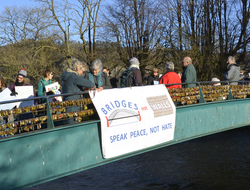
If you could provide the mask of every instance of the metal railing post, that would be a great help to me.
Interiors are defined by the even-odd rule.
[[[46,101],[47,115],[48,119],[47,117],[47,128],[51,129],[56,127],[54,127],[54,122],[53,121],[51,112],[49,103],[49,99],[50,98],[46,97]]]
[[[199,82],[198,82],[200,94],[200,98],[199,103],[205,103],[205,101],[201,87]]]
[[[230,88],[229,82],[227,82],[228,84],[228,92],[229,92],[228,96],[228,100],[234,99]]]

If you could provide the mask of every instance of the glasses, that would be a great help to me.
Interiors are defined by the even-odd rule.
[[[16,77],[19,79],[23,79],[23,77]]]

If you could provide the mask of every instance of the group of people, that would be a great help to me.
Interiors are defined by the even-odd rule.
[[[185,57],[182,62],[183,66],[183,73],[175,73],[174,70],[174,64],[171,62],[167,62],[166,65],[166,73],[162,75],[163,76],[159,79],[157,73],[158,75],[158,69],[154,68],[150,77],[148,77],[147,84],[149,85],[153,84],[151,80],[158,80],[160,85],[161,84],[166,84],[166,88],[179,88],[183,87],[186,88],[190,87],[194,87],[196,86],[195,82],[197,82],[196,77],[196,71],[192,63],[192,61],[190,57]],[[244,71],[240,70],[240,66],[235,62],[235,58],[233,56],[229,56],[227,62],[227,72],[224,73],[223,77],[223,81],[227,81],[231,85],[237,85],[239,80],[240,81],[250,81],[250,73],[246,76],[244,75]],[[220,80],[216,77],[212,78],[213,84],[213,86],[216,86],[221,85]],[[183,85],[180,84],[172,85],[167,85],[168,84],[172,84],[175,83],[187,83]],[[240,82],[241,85],[244,82]]]
[[[249,84],[250,78],[250,72],[246,77],[244,74],[244,70],[240,70],[240,66],[235,62],[235,58],[231,56],[229,56],[227,62],[227,72],[224,73],[223,77],[223,81],[229,81],[227,82],[231,85],[246,84],[246,83]],[[215,77],[216,78],[212,78],[212,82],[213,80],[214,82],[213,86],[217,86],[221,85],[220,81],[219,79]],[[238,82],[239,81],[241,82]]]
[[[196,76],[196,71],[192,63],[192,59],[189,57],[185,57],[183,60],[183,73],[176,73],[174,70],[174,63],[170,62],[167,62],[165,66],[166,71],[159,79],[158,74],[158,69],[156,68],[153,69],[151,74],[147,79],[147,85],[157,84],[156,83],[155,81],[159,81],[159,84],[166,84],[166,87],[170,89],[173,88],[180,88],[184,87],[186,88],[190,87],[194,87],[196,86],[195,82],[197,81]],[[176,83],[175,85],[167,85],[169,84],[173,84]],[[181,83],[188,83],[183,85]]]
[[[113,87],[117,87],[118,78],[110,77],[110,72],[108,68],[104,67],[100,59],[96,59],[91,65],[91,70],[87,73],[87,67],[86,63],[78,61],[74,63],[72,67],[63,72],[61,76],[62,86],[62,93],[77,93],[69,96],[64,96],[64,100],[72,100],[80,98],[79,92],[94,89],[99,92],[105,89],[109,89]],[[196,75],[196,71],[192,63],[192,59],[189,57],[185,57],[182,62],[183,66],[183,70],[182,74],[174,72],[174,63],[168,61],[165,66],[166,72],[159,78],[157,67],[153,69],[151,75],[147,79],[147,85],[160,84],[166,84],[166,88],[181,88],[194,87],[196,86],[195,82],[197,81]],[[140,67],[140,61],[134,57],[129,60],[130,65],[126,72],[131,74],[131,76],[127,76],[127,86],[141,86],[143,85],[141,72]],[[227,61],[228,65],[228,70],[223,76],[223,81],[229,81],[231,85],[237,85],[239,80],[241,76],[240,69],[239,65],[235,63],[235,57],[229,56]],[[16,81],[8,87],[11,92],[11,95],[16,95],[15,88],[17,86],[32,86],[32,85],[27,77],[27,72],[25,69],[21,69],[16,78]],[[45,70],[43,74],[43,78],[39,81],[38,85],[38,89],[37,96],[43,96],[51,94],[45,91],[45,86],[46,86],[52,83],[53,74],[51,70]],[[0,77],[0,92],[4,90],[6,86],[4,82],[3,77]],[[219,78],[213,78],[213,81],[219,81]],[[46,102],[46,99],[43,99],[42,102]],[[33,95],[36,96],[35,90]],[[175,83],[175,85],[167,85]],[[216,86],[220,83],[215,83]],[[185,83],[183,85],[180,83]]]

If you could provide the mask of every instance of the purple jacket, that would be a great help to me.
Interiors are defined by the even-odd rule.
[[[15,90],[15,85],[16,87],[15,83],[13,83],[8,87],[11,92],[13,91],[14,88]],[[29,83],[30,84],[24,84],[21,86],[33,86],[33,85]],[[33,87],[33,92],[35,98],[36,96],[36,94],[34,89]]]

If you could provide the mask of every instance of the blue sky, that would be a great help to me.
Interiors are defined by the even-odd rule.
[[[32,7],[39,6],[37,7],[41,6],[41,3],[35,2],[35,0],[0,0],[0,15],[3,10],[4,12],[5,7],[10,7],[14,6],[21,7]],[[69,3],[75,4],[79,4],[78,0],[68,0]],[[71,36],[71,41],[72,39],[79,40],[79,36],[75,37],[76,36]],[[102,0],[102,2],[109,1],[107,2],[112,2],[112,0]],[[72,24],[74,23],[71,23],[70,31],[71,30],[73,29],[73,25]],[[62,2],[62,0],[53,0],[56,2]]]
[[[4,9],[4,7],[9,6],[16,6],[14,5],[19,6],[25,6],[38,5],[38,3],[37,3],[32,0],[0,0],[1,4],[0,2],[1,7],[0,5],[0,11],[1,13]]]
[[[39,3],[38,3],[33,0],[0,0],[0,11],[1,13],[4,9],[4,7],[8,6],[12,7],[10,6],[39,6]],[[77,0],[69,0],[70,4],[71,3],[77,2]],[[61,0],[58,1],[58,0],[55,1],[58,2]]]

